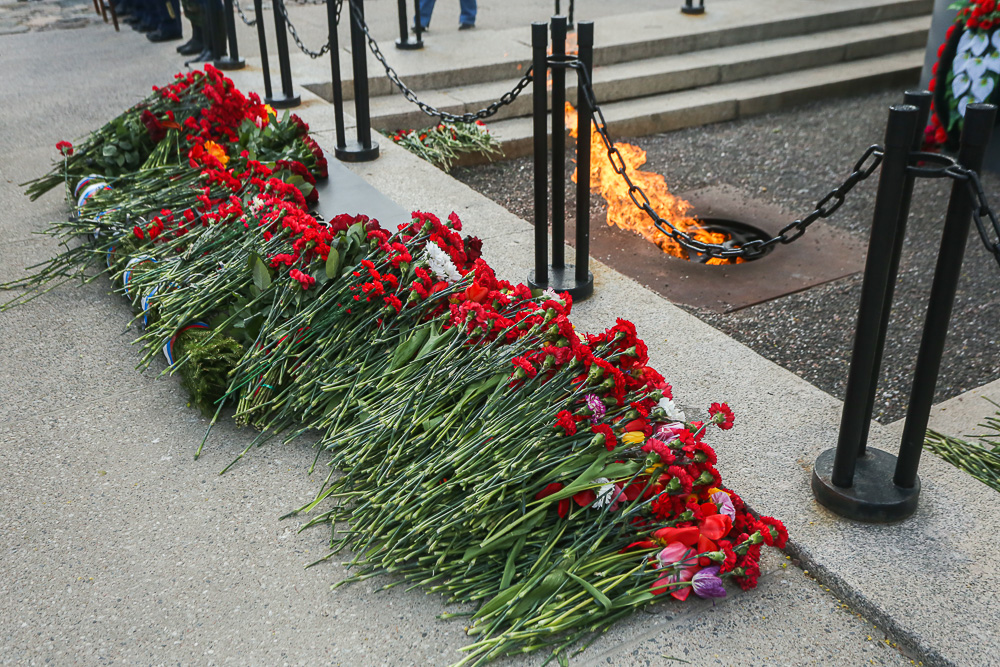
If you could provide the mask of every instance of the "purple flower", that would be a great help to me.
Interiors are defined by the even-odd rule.
[[[606,407],[598,396],[592,393],[585,396],[585,400],[592,413],[591,421],[594,425],[601,420],[606,415]]]
[[[701,598],[721,598],[726,596],[726,592],[722,580],[718,575],[720,568],[719,566],[711,566],[705,568],[694,574],[692,581],[693,592]]]

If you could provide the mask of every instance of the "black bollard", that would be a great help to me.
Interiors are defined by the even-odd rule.
[[[238,70],[245,67],[245,61],[239,55],[237,40],[233,0],[224,0],[224,21],[228,44],[228,56],[216,59],[213,64],[220,70]]]
[[[693,0],[685,0],[685,4],[681,8],[681,12],[688,15],[697,15],[704,14],[705,11],[704,6],[704,0],[699,0],[699,4],[697,6],[693,4]]]
[[[589,270],[589,165],[590,149],[589,134],[593,110],[588,107],[586,118],[586,146],[578,156],[586,161],[586,171],[578,170],[577,207],[577,265],[565,264],[565,70],[568,62],[565,53],[566,18],[557,16],[552,19],[553,53],[550,61],[546,56],[547,42],[544,23],[532,23],[533,75],[533,101],[535,204],[535,269],[528,276],[528,286],[539,289],[550,288],[557,292],[567,292],[578,302],[593,294],[593,280]],[[553,192],[552,197],[552,265],[548,264],[548,161],[546,74],[550,66],[553,72],[552,109]],[[593,26],[591,22],[587,30],[587,66],[592,66]],[[578,98],[587,96],[581,92]]]
[[[528,275],[528,285],[534,288],[548,288],[548,171],[547,110],[547,24],[543,22],[532,22],[533,82],[533,136],[534,158],[534,207],[535,269]]]
[[[920,110],[913,105],[894,105],[890,109],[885,141],[885,150],[874,212],[853,351],[837,447],[822,453],[816,461],[812,478],[812,490],[820,504],[848,518],[865,521],[889,521],[903,519],[915,510],[919,489],[899,488],[891,483],[891,472],[895,465],[895,457],[883,451],[869,448],[863,457],[859,457],[861,437],[870,423],[871,413],[866,414],[876,360],[878,333],[890,281],[890,262],[900,225],[900,214],[909,204],[904,199],[908,163],[915,132],[922,130],[918,125]]]
[[[262,19],[262,0],[254,0],[255,13],[257,18],[256,23],[259,45],[261,64],[265,93],[265,100],[272,100],[272,86],[270,77],[267,44],[264,23]]]
[[[340,68],[340,59],[337,12],[337,0],[326,0],[329,36],[330,41],[331,83],[332,100],[334,109],[336,140],[336,149],[340,150],[346,147],[343,101],[342,80]]]
[[[873,367],[869,386],[865,415],[872,415],[873,411],[884,351],[885,342],[894,294],[894,290],[902,251],[911,198],[916,177],[911,173],[906,176],[903,189],[903,203],[899,216],[896,237],[889,260],[889,278],[883,300],[882,314],[876,337],[875,363]],[[904,95],[904,103],[916,106],[919,110],[917,124],[910,150],[916,152],[921,149],[924,138],[923,128],[927,125],[933,94],[929,91],[907,91]],[[865,456],[871,420],[865,420],[858,448],[858,457]]]
[[[978,203],[971,201],[965,182],[956,181],[953,185],[942,236],[921,343],[918,354],[909,404],[893,481],[899,487],[919,490],[917,471],[922,450],[953,305],[969,234],[972,209]],[[977,172],[981,169],[996,117],[995,105],[974,103],[967,105],[958,158],[959,164]]]
[[[395,42],[396,48],[403,50],[418,50],[424,47],[421,37],[419,0],[414,0],[415,8],[415,22],[414,20],[415,33],[412,41],[410,38],[407,22],[407,15],[406,0],[398,0],[398,17],[400,33],[400,38]]]
[[[565,167],[566,136],[565,117],[566,89],[566,68],[560,65],[555,65],[551,68],[552,76],[552,100],[551,104],[552,116],[551,148],[552,152],[552,219],[551,223],[552,253],[551,265],[554,270],[562,270],[565,266],[565,184],[566,180]],[[566,49],[567,21],[565,16],[554,16],[551,21],[552,51],[552,62],[557,63],[565,60]]]
[[[274,108],[289,108],[298,106],[300,102],[299,96],[294,94],[289,55],[285,18],[285,9],[283,0],[273,0],[276,37],[282,92],[281,96],[270,96],[264,100]],[[260,17],[258,13],[258,23],[260,23]]]
[[[355,106],[355,116],[357,131],[357,141],[335,149],[335,156],[342,161],[351,162],[362,162],[376,159],[379,154],[378,144],[372,140],[371,133],[367,63],[367,44],[363,26],[364,14],[363,0],[348,0],[350,12],[351,40]]]
[[[593,60],[594,26],[593,21],[581,21],[578,25],[578,36],[579,58],[586,76],[578,71],[577,114],[578,137],[577,142],[576,235],[576,261],[575,280],[578,285],[586,285],[586,297],[593,292],[593,277],[589,270],[589,238],[591,185],[590,168],[593,110],[584,91],[587,82],[592,80]]]

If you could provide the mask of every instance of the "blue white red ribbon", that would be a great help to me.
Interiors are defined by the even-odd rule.
[[[180,334],[190,329],[209,329],[208,325],[202,322],[199,322],[187,325],[178,330],[176,334],[174,334],[162,348],[163,353],[166,358],[168,365],[173,365],[175,361],[174,354],[174,346]]]
[[[150,256],[146,255],[141,256],[130,259],[122,276],[123,288],[126,296],[131,299],[131,296],[128,287],[132,277],[132,267],[147,260],[157,264],[157,260]]]

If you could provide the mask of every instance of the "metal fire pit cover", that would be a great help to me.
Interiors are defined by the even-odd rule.
[[[821,220],[811,225],[804,236],[789,245],[780,245],[760,259],[735,265],[709,265],[670,257],[638,235],[607,224],[603,211],[598,209],[591,219],[591,255],[676,303],[722,312],[731,312],[863,271],[865,255],[865,245]],[[711,186],[679,195],[691,202],[698,217],[745,222],[773,237],[786,224],[794,219],[793,215],[775,205],[750,199],[733,187]],[[572,231],[567,231],[567,238],[574,238]]]

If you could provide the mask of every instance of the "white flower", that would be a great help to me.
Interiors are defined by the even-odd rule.
[[[618,490],[615,484],[611,483],[609,479],[601,477],[594,480],[594,484],[603,484],[596,492],[596,501],[590,506],[595,509],[601,509],[612,504],[618,495]]]
[[[542,293],[544,297],[548,300],[561,300],[559,296],[554,289],[550,288],[546,288]]]
[[[658,407],[662,408],[669,419],[679,422],[685,422],[686,418],[685,413],[674,404],[673,400],[663,397],[658,403]]]
[[[456,282],[463,278],[447,253],[434,243],[428,243],[426,247],[429,267],[438,277],[446,282]]]
[[[266,206],[266,202],[262,197],[258,195],[251,201],[248,208],[254,215],[258,215],[262,209]]]

